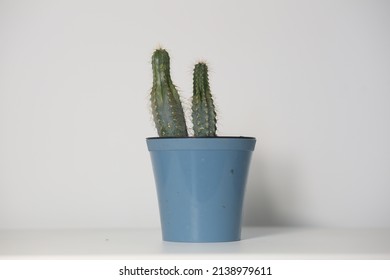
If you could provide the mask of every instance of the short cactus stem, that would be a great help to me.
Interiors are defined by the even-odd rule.
[[[187,137],[188,135],[184,113],[180,99],[180,97],[171,79],[170,72],[170,58],[168,52],[163,49],[156,49],[152,57],[153,79],[153,85],[150,97],[153,117],[158,134],[161,137]]]
[[[208,68],[205,62],[201,62],[195,65],[193,76],[193,86],[192,109],[192,116],[194,136],[197,137],[215,137],[217,128],[216,123],[217,122],[216,115],[215,107],[213,101],[210,89],[208,77]]]

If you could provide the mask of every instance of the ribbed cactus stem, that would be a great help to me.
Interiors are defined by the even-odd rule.
[[[210,89],[208,77],[208,68],[205,62],[201,62],[195,65],[193,76],[193,87],[192,110],[192,116],[194,135],[196,137],[212,137],[216,136],[216,121],[217,123],[216,116],[215,108],[213,100]]]
[[[170,58],[168,52],[163,49],[156,49],[152,57],[153,79],[153,85],[150,100],[151,100],[152,112],[156,128],[160,137],[186,137],[188,136],[184,113],[179,95],[170,77]]]

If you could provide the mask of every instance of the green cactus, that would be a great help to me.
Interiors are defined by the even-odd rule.
[[[160,137],[188,137],[187,128],[183,109],[179,95],[170,77],[170,58],[167,51],[161,48],[154,51],[152,58],[153,78],[153,85],[150,98],[152,107],[152,112],[157,131]],[[216,114],[208,79],[208,68],[205,62],[201,62],[195,65],[193,76],[192,116],[194,137],[216,137]]]
[[[153,79],[153,85],[150,98],[152,107],[152,112],[157,131],[160,137],[187,137],[188,135],[184,114],[179,95],[170,77],[170,58],[168,52],[163,49],[156,49],[152,57]]]
[[[193,87],[192,110],[192,116],[194,135],[196,137],[216,137],[216,121],[216,114],[210,89],[208,78],[208,68],[205,62],[201,62],[195,65],[193,76]]]

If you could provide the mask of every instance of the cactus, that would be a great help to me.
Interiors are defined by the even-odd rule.
[[[150,98],[152,107],[152,113],[156,128],[160,137],[188,137],[187,128],[183,109],[179,95],[170,77],[170,58],[167,51],[161,48],[154,51],[152,58],[153,78],[153,85]],[[193,76],[192,118],[194,134],[195,137],[216,137],[216,114],[210,89],[208,78],[208,68],[205,62],[201,62],[195,65]]]
[[[192,116],[194,135],[196,137],[216,137],[216,114],[210,89],[208,78],[208,68],[205,62],[201,62],[195,65],[193,76],[193,87],[192,110]]]
[[[186,137],[188,136],[184,113],[178,92],[170,77],[170,58],[168,52],[163,49],[156,49],[152,57],[153,79],[153,85],[150,98],[152,107],[152,112],[157,131],[160,137]]]

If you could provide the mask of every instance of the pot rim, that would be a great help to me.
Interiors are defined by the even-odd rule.
[[[147,145],[149,151],[157,151],[180,150],[238,150],[253,151],[255,147],[256,142],[256,138],[252,137],[232,136],[226,136],[220,137],[215,137],[151,137],[146,139]]]
[[[191,136],[187,137],[147,137],[146,140],[154,140],[173,139],[180,139],[184,140],[189,139],[247,139],[256,140],[256,138],[255,137],[241,136],[214,136],[210,137],[204,136],[206,137],[200,137]]]

